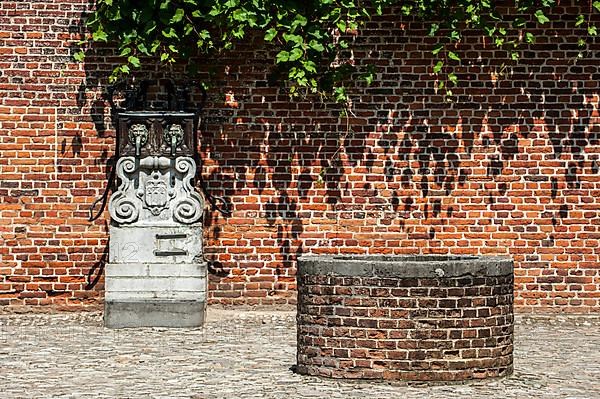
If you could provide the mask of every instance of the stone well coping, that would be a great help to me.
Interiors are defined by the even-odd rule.
[[[157,117],[173,116],[182,117],[192,117],[196,115],[196,114],[192,112],[178,111],[173,111],[151,110],[143,110],[139,111],[122,111],[118,114],[122,116],[137,117],[142,117],[146,118]]]
[[[513,274],[513,261],[510,257],[502,256],[451,256],[429,255],[306,255],[298,258],[298,275],[325,275],[359,277],[406,278],[424,278],[479,277],[504,276]]]

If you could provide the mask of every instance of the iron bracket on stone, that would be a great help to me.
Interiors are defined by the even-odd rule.
[[[156,234],[156,239],[183,239],[187,238],[187,234],[179,234],[175,233],[177,234]]]
[[[166,257],[171,256],[186,256],[189,252],[185,250],[176,249],[172,249],[174,250],[155,250],[154,253],[155,256],[162,256]]]

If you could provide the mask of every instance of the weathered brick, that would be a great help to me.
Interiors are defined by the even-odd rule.
[[[405,279],[421,289],[416,292],[412,301],[396,301],[391,311],[385,312],[375,303],[365,308],[362,301],[352,301],[354,293],[336,289],[348,279],[335,277],[324,279],[315,274],[303,274],[299,281],[298,306],[298,369],[301,373],[338,378],[366,378],[403,379],[427,381],[457,381],[510,375],[512,370],[513,336],[512,297],[513,275],[470,278],[448,277],[440,279],[396,277],[395,281]],[[316,303],[322,308],[332,307],[337,317],[328,319],[326,326],[343,325],[349,328],[323,328],[319,321],[308,316]],[[379,278],[355,276],[352,280],[356,288],[372,296],[378,295]],[[322,303],[317,293],[332,292],[343,299],[335,307]],[[489,301],[479,295],[494,295],[508,297],[505,305],[496,305],[506,300]],[[352,315],[366,311],[374,315],[372,319],[358,319],[358,324]],[[437,297],[463,297],[459,300],[442,300],[429,297],[432,293]],[[397,283],[412,290],[407,282]],[[453,302],[453,307],[448,306],[448,301]],[[470,290],[474,294],[465,296]]]
[[[520,61],[507,65],[504,77],[496,73],[506,61],[503,52],[490,49],[469,32],[459,47],[463,64],[447,67],[460,78],[451,103],[436,88],[431,51],[435,40],[426,36],[425,26],[392,9],[368,22],[354,50],[356,57],[365,56],[375,67],[379,79],[370,87],[350,87],[352,117],[340,117],[341,106],[322,103],[316,98],[290,100],[284,91],[270,85],[269,68],[274,51],[257,47],[252,39],[221,59],[197,62],[202,75],[211,67],[220,82],[209,94],[199,134],[202,176],[210,193],[224,196],[232,205],[233,215],[225,218],[215,211],[208,212],[205,239],[207,257],[221,268],[210,282],[210,302],[226,304],[262,304],[295,303],[295,258],[302,253],[327,254],[504,254],[515,259],[515,307],[524,311],[598,312],[600,308],[600,253],[598,246],[600,188],[599,95],[599,39],[590,38],[587,58],[571,63],[581,31],[562,19],[532,30],[539,42],[525,46]],[[108,46],[89,53],[85,64],[77,64],[65,56],[80,37],[78,19],[89,6],[88,0],[24,0],[34,5],[0,26],[0,91],[0,131],[0,179],[0,278],[13,289],[39,275],[73,278],[79,288],[100,260],[106,244],[106,213],[96,223],[87,223],[87,207],[104,190],[108,159],[115,153],[114,129],[101,91],[117,59]],[[411,307],[408,291],[387,281],[375,287],[379,307]],[[57,296],[38,301],[59,306],[99,306],[102,297],[85,298],[88,302],[64,302]],[[458,291],[443,297],[438,286],[430,286],[430,297],[446,300],[450,310]],[[137,75],[153,79],[163,76],[162,68],[150,66]],[[0,10],[15,13],[15,2],[2,2]],[[24,305],[15,295],[1,304]],[[354,284],[350,278],[348,284],[339,284],[340,295]],[[574,16],[581,6],[572,0]],[[102,278],[94,290],[102,294]],[[551,33],[560,26],[560,40]],[[420,286],[409,295],[424,294]],[[175,65],[172,75],[184,71]],[[564,274],[586,270],[588,274]]]

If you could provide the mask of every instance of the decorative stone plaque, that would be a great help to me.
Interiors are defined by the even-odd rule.
[[[118,189],[113,195],[109,203],[109,211],[112,219],[120,224],[151,225],[160,225],[176,223],[191,224],[200,221],[203,213],[204,203],[203,199],[194,189],[192,183],[196,170],[196,162],[190,157],[179,157],[175,159],[154,156],[140,159],[129,157],[120,158],[117,164],[117,175],[120,181]]]

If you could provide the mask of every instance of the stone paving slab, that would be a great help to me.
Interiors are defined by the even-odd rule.
[[[295,312],[228,310],[209,308],[207,325],[201,329],[172,330],[155,328],[111,330],[102,327],[102,314],[93,313],[0,315],[0,398],[7,398],[346,398],[550,398],[579,399],[600,398],[600,318],[563,317],[559,316],[517,318],[514,375],[508,379],[451,386],[434,386],[331,380],[296,375],[289,369],[295,364]]]

